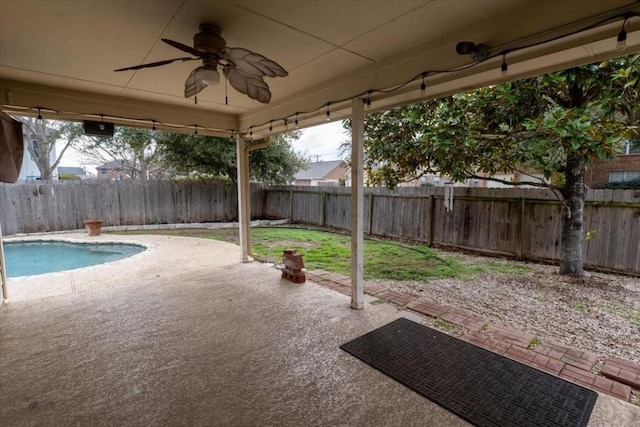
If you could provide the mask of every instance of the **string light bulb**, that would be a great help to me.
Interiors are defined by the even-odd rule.
[[[39,133],[43,134],[47,131],[45,131],[45,127],[46,127],[41,114],[41,109],[42,108],[38,107],[38,114],[37,119],[35,125],[36,129],[40,132]]]
[[[195,125],[194,135],[198,135],[198,125]]]
[[[623,23],[623,27],[619,33],[618,33],[616,46],[615,49],[618,52],[622,52],[627,49],[626,48],[627,46],[626,42],[627,38],[627,33],[624,28],[624,24]],[[626,24],[626,19],[625,22]]]
[[[156,122],[154,119],[152,122],[152,130],[155,131],[156,129]]]
[[[249,129],[249,135],[252,136],[253,134],[252,130],[253,126],[252,125]]]
[[[422,82],[420,88],[420,89],[423,93],[426,89],[426,83],[425,81],[426,73],[422,73]]]
[[[299,125],[298,114],[300,113],[296,112],[295,117],[295,128],[298,129],[299,129]]]
[[[508,76],[508,65],[506,61],[506,54],[503,54],[503,61],[501,65],[501,72],[502,78],[507,78]]]
[[[365,102],[366,102],[367,107],[370,107],[371,105],[371,100],[370,96],[372,92],[370,89],[367,94],[367,98]]]
[[[288,119],[286,118],[284,119],[283,120],[284,124],[285,132],[288,131]]]
[[[329,101],[327,104],[326,119],[326,121],[329,122],[330,120],[330,107],[331,103]]]

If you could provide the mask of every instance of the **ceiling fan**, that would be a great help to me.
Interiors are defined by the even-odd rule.
[[[199,26],[200,32],[194,35],[194,48],[169,39],[160,39],[164,42],[193,56],[171,59],[113,70],[118,72],[120,71],[135,70],[160,66],[179,61],[186,61],[201,60],[203,64],[193,70],[185,82],[185,97],[194,96],[208,86],[217,84],[220,80],[219,69],[221,69],[229,83],[238,91],[262,103],[270,103],[271,93],[268,86],[262,77],[284,77],[289,74],[285,69],[275,62],[261,55],[242,48],[228,48],[219,27],[212,24],[203,23]]]

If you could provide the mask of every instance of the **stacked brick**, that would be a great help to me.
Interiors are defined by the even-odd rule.
[[[292,249],[284,250],[283,259],[284,268],[282,270],[282,278],[291,281],[295,283],[304,283],[306,279],[304,272],[302,270],[304,266],[302,255],[296,253],[296,250]]]

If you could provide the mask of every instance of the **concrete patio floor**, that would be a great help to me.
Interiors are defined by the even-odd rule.
[[[390,304],[366,304],[365,311],[350,310],[348,297],[310,283],[298,284],[282,281],[277,270],[259,263],[241,264],[238,246],[209,240],[162,236],[122,236],[104,235],[92,238],[78,234],[41,237],[47,239],[138,242],[150,249],[125,260],[78,270],[9,280],[9,303],[0,309],[0,424],[7,426],[52,425],[95,425],[348,426],[461,426],[467,423],[339,349],[339,345],[401,316]],[[640,408],[600,394],[589,426],[639,425]]]

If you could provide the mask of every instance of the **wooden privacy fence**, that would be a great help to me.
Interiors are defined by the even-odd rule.
[[[560,256],[561,216],[561,203],[550,190],[522,189],[453,188],[453,203],[451,211],[445,208],[444,188],[399,188],[392,192],[382,188],[365,188],[364,229],[368,235],[404,239],[434,245],[457,248],[534,260],[557,261]],[[586,266],[640,275],[640,192],[632,190],[589,190],[585,207],[585,232],[593,230],[591,238],[585,241],[584,258]],[[294,222],[346,230],[350,229],[350,189],[339,187],[267,187],[263,211],[264,216],[289,218]]]
[[[0,220],[5,235],[78,229],[84,228],[84,219],[92,218],[104,220],[104,226],[137,225],[175,223],[220,222],[237,220],[237,190],[234,184],[206,181],[117,181],[113,182],[87,181],[58,181],[43,183],[37,181],[14,184],[0,184]],[[262,214],[263,189],[255,184],[252,188],[252,216],[258,217]]]
[[[365,188],[365,232],[370,235],[398,238],[439,246],[454,247],[524,259],[557,261],[560,255],[561,205],[553,193],[547,190],[454,188],[452,210],[445,209],[444,188],[399,188],[392,192],[383,188]],[[6,236],[11,234],[81,229],[86,218],[102,219],[105,226],[232,221],[237,219],[237,191],[233,184],[205,181],[59,181],[48,183],[32,182],[16,184],[0,184],[0,223]],[[593,230],[592,237],[585,242],[585,265],[603,269],[640,275],[640,192],[631,190],[590,190],[585,207],[585,231]],[[350,189],[342,187],[267,187],[251,185],[251,211],[254,218],[264,216],[290,219],[294,222],[346,230],[350,229]]]

